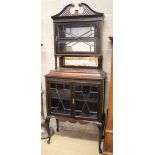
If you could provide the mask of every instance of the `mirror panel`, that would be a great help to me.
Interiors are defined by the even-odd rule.
[[[78,66],[93,67],[98,67],[98,58],[96,57],[64,57],[64,66]]]

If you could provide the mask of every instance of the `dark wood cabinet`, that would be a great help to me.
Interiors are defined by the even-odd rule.
[[[100,37],[99,29],[100,28],[98,22],[85,22],[81,21],[77,23],[55,23],[55,32],[57,32],[56,36],[55,34],[56,46],[56,54],[91,54],[96,54],[100,52],[100,48],[98,44],[97,46],[97,42]]]
[[[68,116],[74,118],[93,120],[99,120],[101,121],[102,114],[103,116],[103,111],[104,107],[101,105],[103,105],[103,101],[101,99],[102,93],[104,93],[104,81],[102,80],[90,80],[86,80],[83,78],[79,80],[75,77],[68,77],[68,79],[59,78],[53,77],[52,79],[51,75],[49,78],[47,75],[46,79],[46,83],[47,89],[46,88],[47,96],[47,105],[48,115],[61,115]],[[79,74],[82,75],[82,73]],[[55,72],[57,71],[52,71]],[[103,79],[105,78],[104,76]]]
[[[105,96],[105,89],[106,73],[102,69],[102,60],[101,39],[101,35],[103,19],[103,14],[95,11],[91,9],[88,5],[84,3],[80,3],[79,6],[83,8],[83,13],[79,13],[77,9],[73,14],[70,13],[70,9],[75,6],[72,4],[67,5],[61,12],[56,15],[52,17],[54,25],[55,62],[55,70],[51,70],[45,77],[46,83],[46,101],[47,109],[46,126],[49,133],[49,138],[48,143],[50,143],[51,136],[50,138],[49,122],[52,117],[56,118],[57,124],[57,131],[59,131],[59,120],[62,121],[79,122],[83,124],[93,122],[98,126],[99,130],[99,152],[102,153],[101,146],[101,142],[104,137],[103,132],[105,124],[105,116],[104,112]]]

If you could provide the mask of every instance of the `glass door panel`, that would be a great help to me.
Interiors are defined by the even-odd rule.
[[[87,41],[80,42],[76,41],[59,41],[59,44],[58,42],[57,46],[59,53],[70,52],[75,52],[73,53],[78,52],[82,52],[80,53],[85,52],[96,52],[94,51],[95,43],[92,41],[89,42]]]
[[[89,85],[76,84],[74,88],[74,100],[75,104],[74,109],[75,109],[74,113],[75,117],[84,117],[88,118],[97,119],[97,115],[98,101],[98,97],[99,93],[98,90],[98,86],[94,85],[89,86]]]
[[[71,86],[70,84],[62,83],[57,83],[53,82],[55,83],[50,83],[49,86],[50,95],[49,96],[49,102],[50,112],[53,113],[68,115],[71,115]]]
[[[57,31],[58,31],[57,41],[57,45],[56,49],[58,53],[71,52],[75,53],[84,52],[95,52],[96,50],[96,42],[97,24],[94,23],[90,24],[81,24],[77,23],[79,24],[64,24],[58,25]]]
[[[58,28],[58,39],[78,39],[87,38],[91,38],[95,37],[96,30],[96,26],[91,24],[88,25],[88,24],[85,26],[77,26],[77,24],[75,25],[70,24],[70,25],[65,24],[63,25],[59,25]]]

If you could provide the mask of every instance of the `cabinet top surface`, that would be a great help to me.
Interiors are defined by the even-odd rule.
[[[106,73],[101,70],[97,69],[88,69],[72,68],[61,68],[54,70],[50,70],[50,72],[46,75],[44,76],[48,78],[48,77],[51,78],[65,78],[78,79],[82,79],[80,80],[85,79],[96,80],[100,80],[105,79],[106,75]]]

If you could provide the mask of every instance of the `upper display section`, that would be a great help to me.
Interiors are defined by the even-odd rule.
[[[97,23],[81,23],[75,24],[67,23],[60,23],[62,24],[57,24],[56,29],[57,33],[56,44],[56,49],[57,53],[96,53],[97,32]]]
[[[70,4],[65,7],[61,12],[56,15],[52,16],[54,24],[54,45],[55,49],[54,49],[56,57],[57,56],[100,56],[102,55],[101,48],[101,42],[102,38],[101,37],[102,31],[103,17],[103,13],[99,13],[91,9],[88,5],[84,3],[80,3],[79,6],[78,10],[76,10],[74,4]]]
[[[103,17],[103,13],[100,13],[93,10],[86,4],[85,3],[81,3],[78,5],[80,9],[79,10],[75,10],[74,7],[75,7],[74,4],[70,4],[65,7],[61,12],[51,17],[55,20],[56,19],[74,18],[89,17]]]

